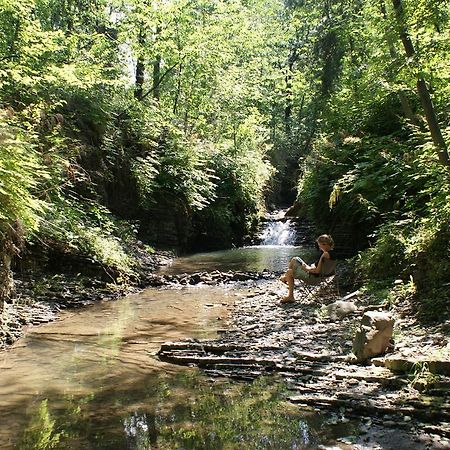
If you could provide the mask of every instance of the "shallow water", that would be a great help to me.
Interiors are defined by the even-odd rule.
[[[205,338],[214,336],[227,314],[227,306],[239,294],[238,290],[227,290],[208,287],[177,290],[163,290],[149,289],[140,294],[127,297],[114,302],[104,302],[82,310],[64,313],[57,322],[29,329],[26,336],[8,351],[1,354],[0,365],[0,449],[21,448],[25,449],[68,448],[142,449],[153,448],[158,442],[158,448],[215,448],[219,441],[231,440],[230,433],[231,422],[227,419],[237,414],[242,416],[241,440],[267,438],[268,432],[257,431],[247,425],[248,415],[236,402],[247,396],[248,408],[262,408],[262,401],[257,399],[258,407],[252,404],[256,392],[241,392],[247,385],[225,382],[213,384],[207,381],[195,370],[162,363],[154,356],[162,342],[190,337]],[[297,410],[290,418],[283,413],[286,423],[302,421]],[[230,441],[227,448],[238,448]],[[221,418],[214,418],[214,410]],[[301,441],[311,440],[309,435]]]
[[[159,384],[158,378],[161,373],[169,374],[178,373],[180,368],[160,362],[153,356],[163,341],[192,337],[203,338],[212,336],[221,323],[217,318],[226,316],[225,304],[230,301],[234,293],[211,289],[165,290],[149,289],[140,294],[127,297],[114,302],[104,302],[85,309],[66,313],[56,322],[29,329],[26,337],[18,341],[11,350],[0,354],[0,448],[8,448],[13,443],[17,445],[20,435],[43,400],[48,399],[47,407],[54,411],[64,411],[68,408],[78,408],[79,402],[85,403],[94,421],[117,421],[130,405],[122,410],[120,405],[135,396],[142,402],[148,394],[147,390]],[[204,303],[215,304],[207,308]]]
[[[222,271],[236,270],[251,271],[260,271],[267,270],[276,272],[280,272],[286,269],[290,259],[295,256],[300,256],[307,261],[313,262],[318,258],[318,253],[314,248],[290,246],[270,245],[260,246],[252,246],[212,252],[194,254],[177,258],[171,265],[162,269],[162,272],[175,274],[217,270]]]
[[[244,294],[245,288],[224,289],[205,287],[174,290],[148,289],[142,293],[111,302],[104,302],[82,310],[67,312],[56,322],[29,329],[25,337],[0,356],[0,449],[37,449],[176,449],[315,448],[318,442],[330,440],[330,432],[324,438],[317,416],[281,402],[280,384],[269,379],[250,384],[219,380],[210,381],[196,370],[163,363],[154,356],[162,342],[190,337],[201,338],[213,337],[224,324],[227,314],[227,308],[236,297]]]

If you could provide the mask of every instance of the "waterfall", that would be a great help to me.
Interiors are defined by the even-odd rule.
[[[271,220],[271,221],[266,222],[264,227],[259,237],[261,241],[260,245],[267,246],[287,246],[295,244],[296,236],[296,231],[291,221],[288,220],[284,221],[274,220],[276,221]]]

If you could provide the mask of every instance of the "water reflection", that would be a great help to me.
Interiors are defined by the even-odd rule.
[[[278,380],[260,379],[251,384],[243,384],[226,381],[208,381],[194,370],[171,376],[161,373],[151,381],[147,380],[140,399],[137,390],[127,397],[101,395],[102,401],[98,397],[67,399],[67,405],[61,409],[54,409],[49,401],[43,400],[33,414],[21,440],[20,448],[27,449],[47,448],[62,449],[88,448],[93,449],[203,449],[207,450],[228,449],[303,449],[316,448],[323,439],[319,432],[320,424],[317,417],[282,401],[284,387]],[[98,404],[109,403],[109,408],[98,409]],[[115,416],[104,412],[108,410],[116,412]]]
[[[136,438],[142,432],[140,441],[150,442],[152,431],[157,433],[152,442],[160,448],[210,449],[233,448],[239,449],[274,448],[280,449],[314,448],[317,443],[317,437],[310,427],[307,417],[296,409],[289,409],[281,400],[282,390],[280,384],[276,385],[269,379],[261,379],[251,384],[237,384],[221,382],[214,384],[198,383],[198,376],[179,376],[178,381],[183,377],[183,383],[173,384],[173,379],[167,386],[165,402],[177,404],[176,397],[183,400],[171,411],[160,411],[156,416],[156,422],[149,425],[142,414],[136,422],[136,414],[131,423],[139,423],[140,426],[132,428]],[[146,448],[137,446],[133,448]]]
[[[302,258],[312,262],[316,259],[317,255],[315,248],[278,245],[262,245],[260,246],[252,246],[227,250],[203,253],[177,258],[171,266],[161,269],[165,273],[172,273],[176,274],[218,270],[223,271],[235,270],[256,271],[260,272],[264,270],[279,272],[285,270],[290,259],[294,256],[302,255]]]
[[[40,404],[37,411],[32,416],[29,424],[25,429],[20,447],[22,450],[31,449],[46,449],[55,448],[59,443],[63,433],[55,431],[55,420],[51,420],[51,413],[49,412],[47,400],[43,400]]]
[[[120,405],[130,397],[152,401],[143,394],[143,390],[154,391],[153,382],[156,375],[162,371],[169,374],[179,371],[179,367],[161,363],[153,357],[163,341],[184,339],[188,337],[206,338],[214,336],[217,329],[224,326],[218,317],[225,318],[227,314],[226,305],[232,302],[239,291],[213,288],[208,287],[179,290],[163,290],[149,289],[138,295],[130,296],[114,302],[97,304],[83,310],[63,314],[61,320],[29,330],[26,337],[18,341],[12,349],[0,355],[0,449],[17,448],[19,438],[28,424],[27,439],[32,439],[35,423],[28,420],[32,413],[46,436],[56,436],[49,432],[56,411],[78,411],[81,403],[96,405],[89,415],[104,417],[117,425],[118,415],[123,412]],[[45,413],[46,407],[52,410],[51,420]],[[111,432],[110,424],[105,428]],[[77,416],[74,412],[72,423]],[[46,446],[35,448],[53,448]]]
[[[79,311],[65,313],[59,321],[32,329],[15,347],[0,356],[0,449],[109,449],[267,449],[316,448],[317,442],[330,442],[329,436],[321,436],[317,417],[283,402],[280,382],[268,379],[246,384],[206,379],[196,370],[163,363],[154,357],[162,342],[190,337],[204,338],[213,337],[227,315],[227,307],[238,296],[247,294],[249,289],[236,287],[232,289],[206,287],[177,290],[147,290],[142,293],[110,303],[101,303]]]

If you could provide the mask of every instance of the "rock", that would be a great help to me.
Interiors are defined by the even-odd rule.
[[[365,312],[361,321],[361,324],[355,335],[353,343],[353,352],[359,362],[364,362],[373,357],[383,354],[386,350],[389,347],[393,332],[394,320],[387,312],[368,311]]]
[[[348,294],[341,298],[342,301],[347,301],[354,297],[356,297],[360,295],[360,291],[358,290]]]
[[[357,307],[354,302],[348,301],[343,301],[339,300],[331,304],[326,307],[329,317],[333,320],[340,320],[347,316],[347,315],[351,314],[357,310]]]
[[[413,370],[418,364],[425,365],[427,369],[430,373],[450,376],[450,360],[437,360],[429,358],[409,358],[393,356],[391,357],[387,357],[383,359],[371,361],[378,365],[383,366],[394,372],[408,372]]]

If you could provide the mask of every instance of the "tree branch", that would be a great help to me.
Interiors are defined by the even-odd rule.
[[[153,92],[162,82],[165,77],[177,66],[182,62],[180,60],[173,65],[167,69],[157,81],[157,82],[153,84],[150,90],[141,96],[140,101],[144,100],[147,96]]]

